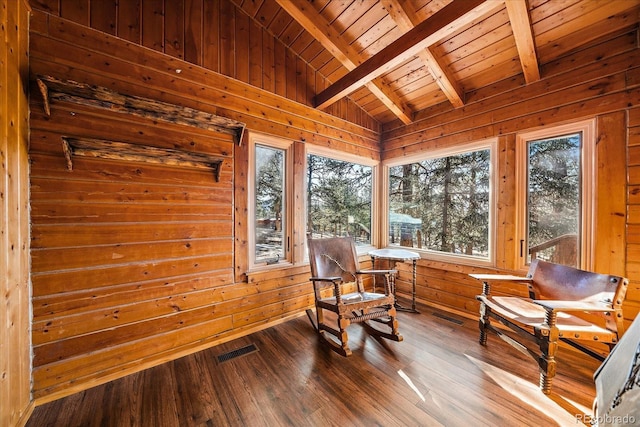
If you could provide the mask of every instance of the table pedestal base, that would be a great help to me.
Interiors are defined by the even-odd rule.
[[[372,268],[375,269],[375,259],[386,259],[390,265],[393,260],[393,267],[389,266],[390,269],[395,267],[395,262],[399,260],[403,261],[412,260],[412,290],[411,307],[405,307],[398,303],[396,289],[395,276],[391,276],[391,289],[396,301],[394,305],[396,310],[406,312],[419,313],[416,307],[416,269],[417,259],[421,258],[417,253],[401,249],[382,249],[369,252],[372,262]],[[375,277],[374,279],[374,293],[375,291]]]

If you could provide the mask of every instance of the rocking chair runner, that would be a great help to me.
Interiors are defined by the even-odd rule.
[[[593,349],[593,343],[606,344],[611,350],[624,332],[622,306],[628,284],[627,278],[590,272],[571,267],[534,259],[526,277],[502,275],[470,274],[475,278],[483,282],[483,293],[476,298],[480,301],[480,344],[486,345],[488,332],[493,331],[506,341],[529,354],[538,362],[540,375],[540,387],[544,394],[550,394],[551,383],[556,371],[556,354],[560,340],[602,362],[605,357]],[[490,284],[499,282],[528,285],[530,298],[491,295]],[[491,318],[508,327],[503,330],[492,327]],[[537,352],[524,344],[525,340],[538,346]]]
[[[309,257],[312,277],[310,279],[314,288],[316,314],[314,322],[312,309],[306,311],[315,329],[334,351],[344,356],[351,355],[346,328],[352,323],[362,322],[366,329],[370,334],[396,341],[404,340],[398,330],[394,296],[391,291],[390,276],[396,274],[395,270],[360,270],[355,244],[352,238],[328,238],[324,239],[308,239]],[[384,277],[384,293],[365,292],[362,277],[367,275],[380,275]],[[334,327],[325,320],[325,310],[334,313],[337,317]],[[388,333],[371,325],[369,321],[377,322],[388,328]],[[335,339],[326,334],[334,335]]]

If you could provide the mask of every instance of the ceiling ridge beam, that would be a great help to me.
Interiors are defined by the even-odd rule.
[[[356,69],[364,60],[344,39],[319,13],[312,9],[309,2],[302,0],[275,0],[278,4],[316,40],[326,49],[344,66],[350,71]],[[376,78],[366,83],[367,88],[388,108],[404,123],[408,124],[412,122],[413,113],[410,109],[391,88],[388,84],[384,83],[382,79]]]
[[[505,4],[500,1],[486,0],[455,0],[440,10],[370,58],[316,96],[314,102],[316,107],[322,109],[334,103],[370,81],[389,71],[418,54],[422,50],[448,35],[463,27],[493,10],[498,6],[502,8]]]

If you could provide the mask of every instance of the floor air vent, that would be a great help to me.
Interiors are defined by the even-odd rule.
[[[463,323],[463,321],[456,319],[440,313],[434,312],[432,314],[437,317],[445,320],[449,321],[458,325],[462,325]]]
[[[244,347],[234,350],[222,354],[217,356],[217,359],[219,363],[225,362],[235,358],[247,355],[258,351],[258,349],[253,343]]]

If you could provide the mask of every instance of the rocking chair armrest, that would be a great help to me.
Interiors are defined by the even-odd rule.
[[[534,303],[543,307],[548,311],[573,312],[615,312],[615,309],[612,307],[610,302],[596,302],[582,301],[560,300],[533,300]]]
[[[341,276],[320,277],[316,276],[312,276],[309,280],[313,282],[315,281],[324,282],[328,282],[333,284],[334,291],[334,295],[336,299],[336,303],[341,305],[342,301],[341,283],[342,285],[343,281]]]
[[[339,276],[325,277],[321,277],[313,276],[315,277],[310,277],[309,281],[320,281],[331,282],[342,281],[342,278]]]
[[[397,270],[393,269],[389,269],[391,270],[360,270],[356,271],[356,274],[389,274],[393,275],[397,274]]]

